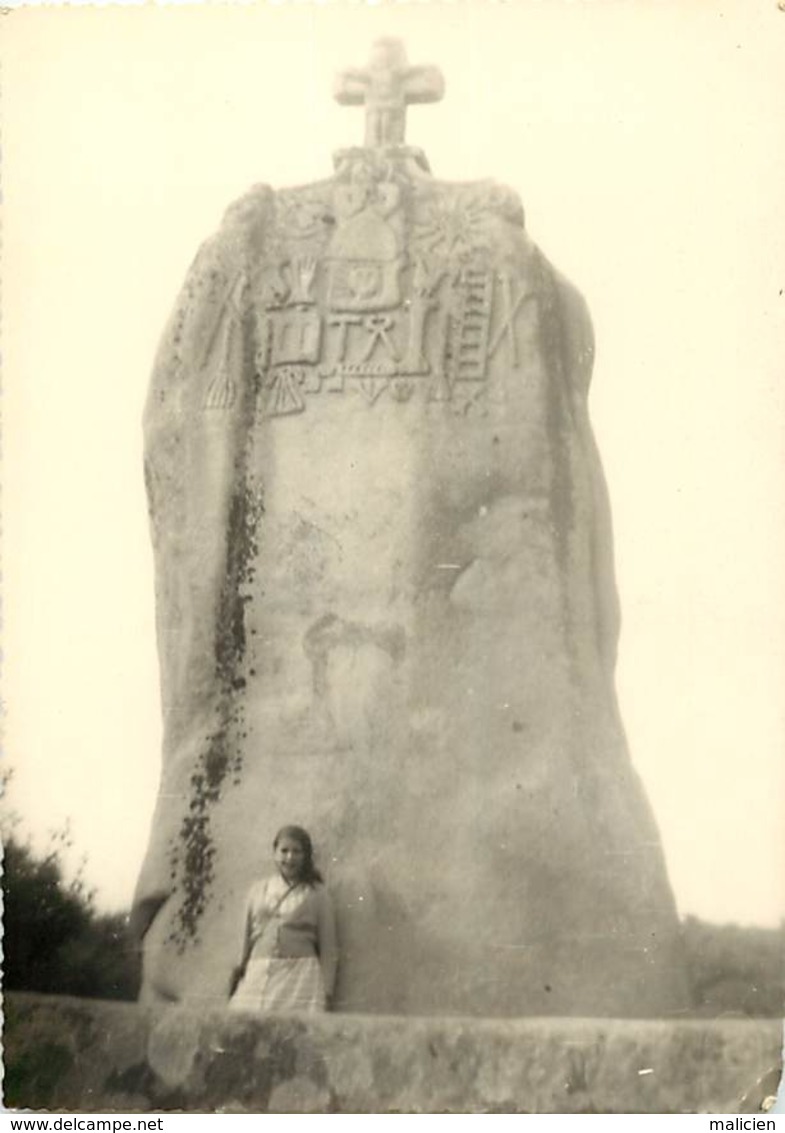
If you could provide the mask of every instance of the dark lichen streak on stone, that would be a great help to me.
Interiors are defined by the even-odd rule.
[[[227,571],[221,596],[215,647],[216,671],[220,683],[231,688],[237,678],[237,670],[244,657],[246,646],[245,621],[245,606],[249,599],[242,591],[242,585],[252,580],[253,574],[252,563],[258,553],[256,534],[258,522],[264,512],[263,497],[244,484],[241,490],[235,493],[230,504],[227,537]]]
[[[258,553],[257,526],[265,510],[261,490],[250,488],[242,475],[241,488],[231,497],[227,526],[227,555],[226,572],[219,602],[215,643],[215,665],[219,694],[219,723],[208,739],[206,749],[199,755],[191,778],[189,807],[180,827],[181,852],[174,852],[172,867],[180,867],[181,899],[170,938],[181,953],[196,936],[199,919],[205,910],[209,891],[215,876],[216,849],[212,838],[210,810],[219,800],[227,773],[231,771],[233,785],[238,783],[242,765],[236,745],[231,742],[243,729],[243,713],[237,697],[246,687],[246,678],[242,671],[246,650],[245,606],[250,599],[242,590],[254,579],[253,563]]]
[[[243,731],[243,715],[239,695],[245,687],[246,677],[242,671],[246,650],[245,605],[251,599],[242,591],[253,579],[253,561],[258,552],[256,529],[264,508],[261,491],[247,485],[248,422],[253,391],[250,381],[244,387],[244,402],[229,428],[234,428],[236,449],[234,482],[240,485],[229,498],[226,525],[226,565],[215,618],[214,657],[217,692],[216,721],[202,751],[196,756],[189,786],[188,809],[182,820],[177,841],[170,854],[171,877],[180,890],[179,903],[168,939],[181,952],[196,938],[198,923],[206,908],[209,892],[215,877],[216,850],[211,829],[211,809],[220,799],[224,782],[231,772],[231,783],[237,784],[242,766],[238,745],[232,740]],[[250,348],[250,334],[244,335],[247,353]],[[253,370],[246,356],[245,374]]]
[[[209,808],[220,798],[220,790],[229,761],[227,749],[227,727],[221,727],[208,738],[208,747],[198,760],[190,781],[190,797],[188,811],[181,823],[179,840],[176,844],[170,860],[172,871],[175,875],[181,865],[181,883],[182,895],[170,941],[182,952],[188,941],[195,938],[198,921],[205,908],[207,892],[214,878],[215,849],[211,837]]]

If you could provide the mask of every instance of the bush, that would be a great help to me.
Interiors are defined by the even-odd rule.
[[[689,915],[684,922],[684,934],[689,972],[698,1014],[704,1016],[733,1015],[781,1017],[785,1012],[785,924],[775,929],[709,924]]]
[[[124,914],[96,915],[92,898],[79,875],[69,884],[64,878],[61,857],[67,835],[59,835],[49,853],[41,858],[12,834],[5,839],[2,886],[4,902],[3,973],[5,990],[22,990],[103,998],[135,999],[138,991],[139,954],[128,933],[127,918]]]

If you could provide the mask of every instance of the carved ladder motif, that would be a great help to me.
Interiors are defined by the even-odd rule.
[[[467,268],[462,272],[452,345],[453,381],[480,381],[485,378],[493,292],[493,278],[490,272],[481,268]]]

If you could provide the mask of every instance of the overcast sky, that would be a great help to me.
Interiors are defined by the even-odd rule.
[[[656,812],[679,909],[713,920],[774,925],[785,913],[785,381],[785,16],[774,0],[467,3],[23,10],[2,17],[4,193],[3,307],[6,759],[16,774],[11,800],[37,844],[67,820],[102,907],[127,907],[144,850],[158,778],[160,734],[151,557],[141,471],[141,415],[154,348],[189,262],[230,201],[253,183],[296,184],[330,174],[332,150],[362,140],[362,114],[331,102],[332,73],[365,61],[373,37],[402,35],[414,62],[438,62],[447,77],[444,103],[410,110],[408,139],[426,150],[436,176],[462,180],[493,177],[520,192],[532,237],[588,298],[599,341],[591,410],[612,496],[623,620],[618,685],[632,753]]]

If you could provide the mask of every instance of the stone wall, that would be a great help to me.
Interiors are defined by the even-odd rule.
[[[232,1015],[221,1009],[145,1008],[136,1005],[11,993],[5,1000],[4,1099],[7,1107],[90,1112],[204,1111],[293,1113],[308,1112],[503,1113],[760,1112],[765,1099],[775,1091],[780,1072],[781,1026],[776,1020],[661,1021],[556,1019],[482,1020],[331,1015],[280,1019]]]

